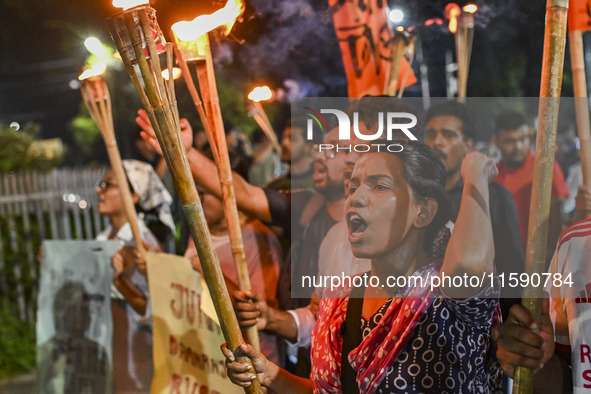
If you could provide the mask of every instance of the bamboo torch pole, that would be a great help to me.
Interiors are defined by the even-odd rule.
[[[458,76],[458,95],[459,101],[464,102],[466,97],[467,85],[474,31],[474,20],[473,11],[467,11],[465,6],[464,9],[458,19],[458,29],[456,33],[456,41]]]
[[[251,114],[272,144],[276,152],[279,154],[281,153],[281,147],[278,141],[277,136],[267,115],[262,105],[261,101],[272,99],[272,92],[268,86],[261,86],[253,89],[248,95],[253,110]]]
[[[101,75],[96,75],[90,77],[81,79],[81,91],[85,105],[102,134],[106,147],[111,166],[118,184],[119,189],[124,210],[131,228],[134,241],[138,250],[142,256],[145,256],[145,251],[140,232],[137,219],[136,212],[126,176],[123,167],[119,149],[115,137],[111,101],[108,89],[106,83]]]
[[[253,111],[251,113],[257,123],[261,129],[270,141],[273,146],[274,150],[279,154],[281,153],[281,147],[278,140],[274,130],[270,124],[261,113],[263,110],[260,102],[252,101]]]
[[[227,221],[238,284],[241,291],[251,290],[250,278],[245,255],[238,211],[232,177],[232,173],[221,111],[219,101],[208,34],[204,39],[206,45],[204,46],[205,61],[199,61],[195,63],[201,91],[205,101],[205,108],[212,134],[207,136],[217,149],[218,163],[218,174],[220,178],[225,216]],[[252,346],[260,349],[258,330],[254,325],[245,330],[248,341]]]
[[[155,19],[150,19],[147,10],[152,10],[148,7],[135,7],[110,18],[111,34],[141,99],[146,106],[146,110],[151,116],[155,132],[172,176],[202,265],[204,276],[210,292],[228,348],[236,354],[237,360],[250,363],[249,359],[241,353],[239,346],[244,343],[217,257],[213,248],[201,205],[183,145],[180,131],[174,117],[174,112],[162,80],[159,58],[154,42],[153,31]],[[145,86],[145,92],[138,82],[139,78],[132,66],[133,62],[130,58],[129,41],[133,47],[134,59],[137,63]],[[255,380],[245,391],[249,393],[263,393],[260,384]],[[249,371],[254,373],[254,368]]]
[[[401,80],[401,87],[398,93],[397,98],[401,98],[405,89],[407,79],[411,72],[412,67],[411,66],[414,59],[415,54],[416,40],[416,36],[413,35],[409,37],[409,44],[407,45],[408,67],[406,68]]]
[[[178,59],[186,83],[211,145],[221,184],[225,215],[227,220],[235,266],[237,274],[239,288],[244,291],[251,288],[249,274],[245,256],[239,219],[232,179],[232,174],[223,125],[213,70],[208,34],[201,36],[196,40],[189,42],[178,40],[174,31],[173,32]],[[183,48],[192,48],[192,54],[198,54],[191,63],[195,65],[204,102],[202,102],[192,78],[188,64],[183,53]],[[260,349],[260,344],[257,327],[253,326],[245,330],[249,344]]]
[[[583,179],[583,185],[587,187],[591,186],[591,142],[590,121],[584,59],[584,52],[582,34],[581,30],[569,31],[570,52],[572,72],[578,135],[580,140],[580,151]],[[585,216],[589,217],[591,212],[587,212]]]
[[[463,35],[464,27],[461,22],[461,16],[458,20],[458,27],[455,33],[456,54],[457,74],[457,93],[458,101],[463,102],[465,97],[466,91],[464,87],[464,71],[465,73],[463,58],[464,60],[465,41],[463,40],[464,34]]]
[[[390,71],[389,78],[386,85],[386,94],[389,96],[395,96],[397,90],[401,65],[403,56],[404,56],[405,40],[403,33],[395,32],[393,46],[393,52],[394,50]]]
[[[210,141],[213,141],[213,133],[211,130],[211,126],[204,109],[203,104],[194,82],[187,62],[182,51],[180,49],[174,32],[172,35],[174,46],[174,50],[177,57],[177,61],[181,70],[184,80],[196,109],[207,136]],[[212,144],[212,150],[214,157],[216,164],[219,160],[217,149]]]
[[[526,267],[528,274],[538,273],[540,276],[545,270],[545,256],[552,184],[556,137],[565,50],[567,13],[568,9],[568,0],[548,0],[546,7],[546,20],[538,121],[538,134],[536,144],[536,151],[534,168],[526,253]],[[529,286],[524,291],[522,303],[532,314],[538,322],[541,311],[542,288]],[[533,389],[533,371],[519,366],[515,371],[513,392],[517,394],[531,393]]]

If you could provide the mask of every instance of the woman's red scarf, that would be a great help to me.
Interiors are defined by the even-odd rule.
[[[394,362],[407,342],[416,325],[426,311],[432,304],[434,299],[430,286],[430,277],[438,275],[441,262],[428,264],[411,275],[420,276],[424,285],[402,289],[400,296],[393,299],[376,327],[361,341],[360,345],[349,354],[349,361],[357,374],[357,381],[361,393],[374,393],[379,387],[389,368]],[[312,334],[312,350],[311,354],[312,364],[311,379],[314,384],[314,393],[341,393],[341,375],[342,327],[345,320],[348,302],[351,289],[344,289],[340,298],[325,298],[320,302],[317,323]]]

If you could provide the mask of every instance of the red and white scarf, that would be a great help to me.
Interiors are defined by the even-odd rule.
[[[403,291],[401,296],[393,299],[376,327],[361,341],[360,345],[349,354],[349,361],[357,374],[357,381],[361,393],[373,393],[378,389],[389,368],[394,362],[404,347],[418,322],[435,300],[430,287],[430,276],[438,275],[441,262],[436,262],[421,268],[412,275],[423,278],[424,287],[419,286]],[[319,305],[318,320],[312,335],[312,364],[311,379],[314,384],[314,393],[342,393],[341,376],[342,327],[344,322],[351,289],[346,289],[343,298],[324,298]]]

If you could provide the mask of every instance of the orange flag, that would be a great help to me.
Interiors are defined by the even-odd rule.
[[[569,0],[568,21],[568,31],[584,30],[591,30],[591,0]]]
[[[348,83],[348,97],[361,97],[365,95],[383,95],[393,56],[393,32],[389,23],[387,2],[382,0],[367,0],[362,2],[346,0],[328,0],[329,7],[333,8],[333,19],[336,35],[338,39]],[[415,75],[407,60],[403,58],[400,69],[399,90],[402,86],[402,81],[407,70],[409,74],[406,78],[404,88],[418,82]]]

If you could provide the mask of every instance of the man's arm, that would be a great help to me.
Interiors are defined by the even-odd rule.
[[[232,172],[233,185],[238,209],[255,218],[268,223],[272,220],[269,203],[264,190],[260,187],[249,184],[246,180],[236,173]],[[216,164],[197,150],[191,147],[187,152],[187,155],[192,174],[196,183],[210,193],[222,200],[221,187]]]
[[[216,164],[194,148],[192,146],[193,131],[189,123],[186,119],[181,119],[181,132],[184,145],[192,174],[196,183],[210,193],[221,199],[222,197],[222,191],[217,170]],[[268,201],[263,189],[259,187],[251,185],[247,182],[239,175],[233,172],[232,175],[235,194],[238,208],[253,217],[265,222],[271,222],[271,215]],[[162,151],[156,138],[155,133],[144,110],[140,110],[136,119],[136,123],[141,127],[143,131],[140,135],[147,141],[162,155]]]

